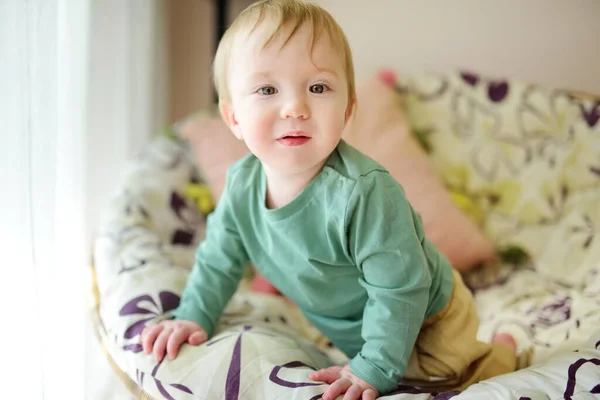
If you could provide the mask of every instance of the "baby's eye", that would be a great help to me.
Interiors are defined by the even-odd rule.
[[[329,89],[323,84],[316,84],[311,86],[310,85],[309,91],[310,89],[310,92],[319,94],[323,93]]]
[[[276,89],[274,87],[270,86],[265,86],[258,89],[258,93],[262,95],[267,95],[265,96],[273,95],[276,93]]]

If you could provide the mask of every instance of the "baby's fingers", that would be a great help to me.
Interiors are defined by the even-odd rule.
[[[188,332],[184,329],[178,329],[173,332],[168,339],[166,349],[169,359],[174,359],[177,355],[179,349],[182,344],[186,341],[188,336]]]
[[[142,332],[141,339],[144,353],[149,355],[152,350],[154,342],[160,333],[164,328],[162,324],[158,324],[156,325],[152,325],[145,328]]]
[[[354,384],[348,388],[343,398],[343,400],[356,400],[361,399],[361,395],[363,394],[363,389],[358,385]],[[364,400],[366,399],[363,395],[362,399]]]
[[[346,392],[352,385],[352,382],[346,378],[342,378],[337,380],[329,386],[323,395],[321,400],[333,400],[339,395]]]
[[[207,336],[205,332],[201,331],[202,332],[195,332],[190,335],[188,339],[188,343],[191,345],[196,346],[200,344],[205,342],[207,340]]]
[[[156,340],[154,344],[154,356],[158,362],[162,361],[164,356],[166,347],[168,340],[172,333],[173,329],[169,327],[162,330],[162,331]]]
[[[310,374],[309,373],[309,378],[316,381],[321,381],[329,384],[333,383],[341,377],[340,372],[342,368],[335,366],[330,368],[321,369]]]
[[[374,400],[378,397],[377,396],[376,392],[372,389],[368,389],[363,392],[362,397],[363,400]]]

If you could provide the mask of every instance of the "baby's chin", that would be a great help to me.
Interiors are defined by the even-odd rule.
[[[315,175],[321,170],[326,161],[327,157],[315,157],[314,152],[310,158],[303,155],[289,155],[286,157],[274,157],[270,159],[260,159],[263,165],[265,165],[269,170],[278,174],[291,176],[306,173],[312,173]]]
[[[287,146],[279,143],[275,143],[271,146],[262,148],[261,151],[254,153],[265,167],[272,171],[282,175],[293,175],[308,172],[313,172],[316,174],[321,168],[339,143],[339,140],[329,140],[325,142],[318,137],[313,137],[310,141],[299,146]]]

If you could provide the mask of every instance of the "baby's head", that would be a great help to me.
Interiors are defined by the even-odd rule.
[[[331,15],[319,6],[299,0],[263,0],[252,5],[242,12],[225,34],[218,48],[213,68],[214,81],[218,94],[222,116],[237,137],[245,141],[249,148],[266,167],[286,173],[293,173],[320,166],[337,145],[355,104],[354,72],[351,52],[345,35]]]
[[[268,32],[263,32],[263,40],[262,47],[266,48],[275,42],[277,36],[282,35],[284,44],[291,39],[297,29],[304,25],[310,30],[311,50],[317,38],[325,36],[342,61],[348,87],[349,101],[355,101],[355,91],[354,70],[351,51],[344,33],[341,28],[329,13],[317,5],[299,0],[262,0],[251,5],[242,12],[228,29],[221,41],[218,48],[213,66],[213,78],[220,102],[230,100],[230,94],[228,86],[228,79],[229,65],[234,45],[244,45],[244,39],[248,39],[259,28],[263,27]]]

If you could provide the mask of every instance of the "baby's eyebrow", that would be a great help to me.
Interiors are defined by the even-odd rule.
[[[339,74],[333,70],[332,69],[324,68],[317,68],[317,70],[321,73],[323,73],[331,75],[335,77],[339,77]]]
[[[273,75],[272,71],[260,71],[249,74],[248,77],[251,80],[269,80]],[[340,76],[335,70],[327,68],[316,68],[316,70],[320,73],[325,74],[333,76],[331,77],[339,78]]]
[[[267,79],[271,77],[273,73],[269,72],[256,72],[249,75],[250,80],[251,79]]]

